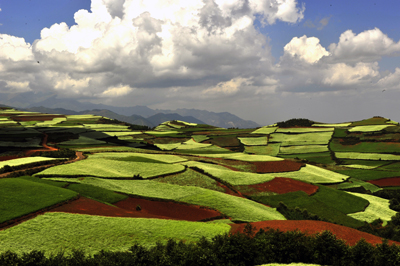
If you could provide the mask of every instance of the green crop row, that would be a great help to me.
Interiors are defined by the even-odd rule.
[[[77,193],[69,190],[41,183],[33,182],[25,179],[13,178],[6,178],[4,179],[0,179],[0,200],[1,204],[0,209],[0,223],[31,213],[67,200],[77,196]]]
[[[93,158],[89,157],[88,159],[68,164],[52,167],[34,175],[37,176],[43,177],[48,176],[94,176],[106,178],[131,178],[135,175],[139,175],[143,178],[147,178],[184,171],[185,167],[181,165],[168,164],[164,163],[149,163],[129,161],[123,161],[104,158]]]
[[[62,213],[46,213],[26,222],[0,232],[0,252],[11,250],[19,254],[33,250],[41,250],[47,253],[55,253],[63,251],[68,254],[77,249],[83,249],[91,255],[101,250],[114,251],[127,251],[135,242],[145,246],[154,246],[157,241],[164,243],[170,238],[190,242],[198,242],[202,236],[209,239],[219,234],[229,233],[230,227],[228,224],[207,223],[156,219],[134,218],[108,217]]]

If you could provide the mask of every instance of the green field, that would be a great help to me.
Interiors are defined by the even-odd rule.
[[[336,186],[337,189],[341,189],[344,190],[354,188],[362,187],[371,192],[376,192],[382,189],[370,183],[354,178],[350,178],[348,181],[350,182],[347,182],[343,183]]]
[[[161,163],[156,163],[142,162],[115,160],[107,158],[91,158],[90,155],[88,159],[68,164],[52,167],[34,175],[39,177],[54,176],[94,176],[106,178],[131,178],[135,175],[139,175],[144,178],[148,178],[168,174],[176,173],[185,170],[184,166],[180,165]]]
[[[230,159],[235,160],[251,162],[264,161],[280,161],[284,159],[266,155],[252,155],[240,153],[229,153],[227,154],[202,154],[203,157],[216,158]]]
[[[280,143],[270,143],[266,146],[245,146],[245,148],[244,153],[251,154],[260,155],[264,155],[277,156],[279,152],[280,147]]]
[[[281,175],[281,173],[277,174],[263,174],[244,172],[233,171],[222,166],[211,164],[189,161],[191,162],[186,162],[181,164],[191,167],[195,167],[202,170],[206,173],[221,180],[225,183],[235,186],[240,185],[248,185],[262,183],[270,181],[276,177],[276,175]]]
[[[88,137],[82,136],[81,136],[77,139],[75,139],[62,142],[58,143],[61,145],[69,145],[73,146],[82,145],[82,146],[89,145],[93,145],[106,144],[107,142]]]
[[[369,201],[356,195],[349,194],[345,192],[335,189],[323,186],[319,186],[318,192],[311,196],[313,198],[327,205],[340,211],[345,214],[353,213],[357,212],[362,211],[369,205]]]
[[[395,171],[390,171],[380,170],[380,168],[376,168],[378,169],[369,169],[371,170],[365,169],[358,169],[338,170],[334,170],[335,172],[350,176],[350,177],[365,181],[371,180],[375,180],[389,177],[393,177],[400,176],[400,172],[399,170]]]
[[[294,179],[311,183],[339,183],[348,180],[349,176],[342,174],[337,173],[322,168],[307,164],[306,167],[302,167],[299,171],[279,173],[279,177],[286,177]]]
[[[390,120],[386,118],[380,117],[372,117],[374,118],[365,119],[360,121],[356,121],[351,124],[350,126],[357,126],[374,125],[386,125]]]
[[[194,186],[213,190],[221,192],[223,192],[226,190],[216,184],[218,182],[211,178],[206,175],[200,173],[189,168],[185,171],[185,172],[164,177],[154,179],[154,181],[171,184],[174,184],[184,186]]]
[[[368,160],[375,160],[394,161],[399,161],[400,159],[400,155],[387,154],[377,153],[369,153],[349,152],[335,152],[335,156],[340,159],[349,159]]]
[[[304,145],[312,145],[310,144],[319,145],[324,145],[328,144],[332,136],[333,132],[319,132],[317,133],[305,133],[295,134],[275,133],[271,134],[269,140],[271,142],[280,142],[281,146]]]
[[[365,210],[360,212],[349,214],[348,215],[356,219],[370,223],[377,219],[383,220],[383,226],[385,226],[389,220],[390,221],[392,216],[396,215],[397,212],[389,208],[389,200],[380,198],[375,196],[358,193],[346,192],[348,193],[364,199],[368,200],[370,204],[368,206]]]
[[[0,223],[31,213],[67,200],[77,196],[77,193],[69,190],[41,183],[28,181],[28,180],[17,178],[19,179],[4,178],[6,179],[0,179]]]
[[[350,122],[348,123],[342,123],[326,124],[325,123],[319,124],[314,124],[311,126],[320,127],[335,127],[333,128],[340,127],[347,127],[351,125],[352,123]]]
[[[297,191],[279,195],[267,196],[252,196],[252,199],[263,203],[273,207],[278,207],[279,202],[283,202],[289,207],[293,208],[297,207],[301,209],[301,210],[306,209],[309,213],[317,215],[321,218],[339,224],[355,228],[362,226],[363,222],[349,216],[340,211],[336,208],[330,206],[312,197],[308,196],[305,192],[301,191]]]
[[[252,132],[252,134],[270,134],[275,132],[278,128],[279,127],[269,126],[265,126],[267,127],[262,127]]]
[[[268,138],[266,137],[240,137],[238,138],[242,144],[250,146],[254,146],[267,145],[268,141]]]
[[[286,158],[293,158],[304,159],[310,162],[315,163],[324,164],[328,165],[331,164],[335,164],[335,162],[336,161],[332,160],[330,152],[326,152],[322,153],[313,153],[293,154],[280,154],[279,157]]]
[[[208,223],[181,221],[158,219],[107,217],[75,214],[61,213],[46,213],[26,222],[0,232],[0,253],[10,250],[20,254],[34,250],[40,250],[45,251],[47,255],[63,251],[68,254],[75,249],[81,249],[90,254],[98,253],[100,250],[115,251],[125,251],[136,243],[146,246],[154,246],[158,240],[164,244],[170,238],[177,240],[183,240],[187,242],[196,242],[203,236],[209,239],[216,235],[221,234],[228,233],[230,229],[229,224],[217,223]]]
[[[49,161],[60,160],[57,158],[53,158],[37,156],[35,157],[27,157],[16,159],[9,160],[0,162],[0,169],[4,167],[5,165],[14,166],[19,166],[33,163]]]
[[[348,130],[350,132],[371,132],[380,131],[384,129],[385,129],[390,126],[395,126],[393,125],[367,125],[365,126],[356,126]]]
[[[247,199],[238,197],[215,191],[192,186],[184,186],[162,183],[149,180],[117,180],[103,179],[91,177],[77,179],[53,178],[49,180],[67,181],[93,185],[114,191],[149,198],[169,200],[188,203],[213,208],[230,217],[235,220],[250,222],[268,220],[281,220],[285,218],[274,209],[270,208]]]
[[[22,179],[30,181],[44,184],[49,185],[55,186],[57,187],[64,188],[68,186],[68,182],[60,182],[49,180],[42,179],[37,177],[29,176],[20,176],[22,177],[18,177],[18,179]]]
[[[104,153],[99,153],[91,155],[90,154],[90,159],[94,159],[101,158],[121,161],[142,162],[168,163],[172,164],[175,163],[184,162],[188,160],[186,159],[175,155],[161,154],[156,154],[138,153],[126,152],[122,153],[112,152],[102,152]]]
[[[329,145],[331,150],[337,152],[349,152],[353,153],[357,152],[362,153],[398,153],[400,150],[400,143],[386,142],[362,142],[352,145],[347,145],[341,144],[339,140],[337,139],[333,139],[330,143]]]
[[[128,198],[128,196],[116,193],[112,191],[102,188],[90,185],[84,184],[71,184],[66,188],[73,191],[74,191],[78,193],[82,196],[93,199],[97,201],[109,204],[112,204]]]
[[[330,132],[334,131],[334,128],[327,127],[321,128],[314,127],[311,127],[307,128],[279,128],[274,132],[279,133],[304,133],[321,132]]]
[[[294,154],[311,153],[328,152],[329,150],[327,145],[304,145],[300,146],[281,146],[280,148],[279,155],[284,154]]]
[[[207,140],[210,138],[206,135],[193,135],[192,137],[194,141],[199,143],[203,141]]]

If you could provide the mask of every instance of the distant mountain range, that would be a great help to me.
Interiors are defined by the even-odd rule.
[[[119,107],[102,104],[83,103],[73,99],[58,99],[56,94],[50,95],[46,95],[38,93],[27,92],[18,94],[1,94],[0,104],[35,112],[64,114],[68,115],[75,114],[92,114],[99,115],[138,125],[145,125],[150,127],[154,127],[165,121],[176,120],[182,120],[188,122],[202,124],[206,124],[219,127],[228,128],[255,128],[261,126],[255,122],[242,119],[228,112],[215,113],[204,110],[190,109],[165,110],[159,109],[152,109],[145,106]]]

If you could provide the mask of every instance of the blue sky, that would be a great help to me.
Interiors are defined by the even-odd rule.
[[[138,1],[126,0],[52,0],[0,0],[0,44],[5,52],[0,54],[0,93],[6,94],[26,91],[56,93],[63,97],[123,106],[144,105],[154,108],[193,108],[232,112],[240,116],[264,124],[297,116],[305,116],[326,122],[346,121],[379,114],[400,121],[400,116],[390,104],[400,97],[400,16],[400,2],[396,0],[362,1],[358,0],[249,0],[247,7],[242,0],[170,1],[170,5],[160,0],[148,1],[140,7]],[[46,28],[45,35],[42,39],[39,32]],[[40,68],[31,62],[41,61]],[[79,21],[73,20],[76,12]],[[377,97],[376,92],[386,92]],[[358,104],[342,104],[351,101]]]

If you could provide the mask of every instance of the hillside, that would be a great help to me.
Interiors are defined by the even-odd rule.
[[[381,242],[381,237],[400,241],[400,190],[400,127],[398,123],[382,117],[335,124],[326,124],[305,119],[294,119],[255,129],[226,129],[192,121],[173,119],[160,124],[152,130],[145,126],[135,125],[101,116],[110,112],[98,110],[96,114],[77,115],[49,114],[22,111],[10,108],[1,108],[0,113],[0,199],[2,205],[0,215],[0,253],[10,250],[19,254],[38,248],[48,253],[81,248],[90,255],[105,249],[112,251],[125,251],[135,243],[151,248],[159,241],[165,244],[169,238],[197,244],[204,237],[209,240],[225,233],[243,231],[246,224],[253,224],[257,229],[270,227],[288,231],[297,229],[304,231],[314,228],[314,232],[328,230],[352,247],[362,238],[374,245]],[[177,116],[162,115],[163,119]]]

